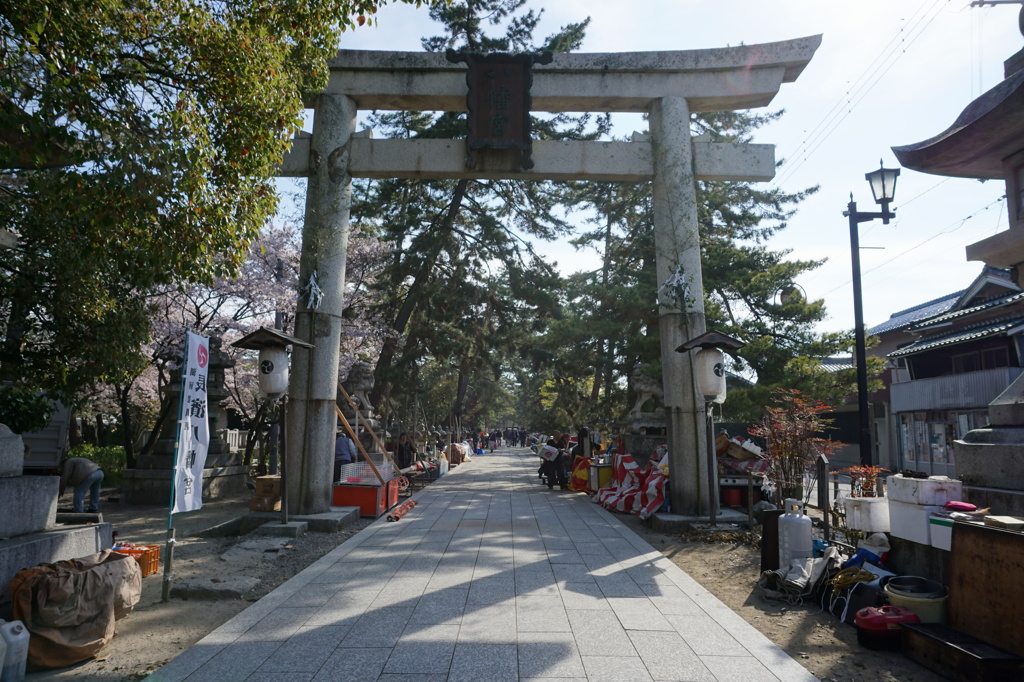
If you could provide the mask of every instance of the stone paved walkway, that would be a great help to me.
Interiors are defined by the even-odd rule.
[[[478,456],[417,494],[418,505],[397,524],[380,519],[185,651],[149,678],[158,681],[382,681],[623,680],[685,680],[794,681],[815,679],[807,671],[609,513],[581,494],[549,490],[536,478],[537,459],[522,448]]]

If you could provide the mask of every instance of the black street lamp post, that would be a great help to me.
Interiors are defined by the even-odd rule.
[[[875,200],[883,209],[879,212],[859,212],[851,194],[851,200],[843,215],[849,218],[855,322],[855,366],[857,374],[860,438],[860,457],[862,465],[871,465],[873,458],[868,398],[865,333],[862,298],[858,224],[881,218],[885,225],[895,216],[895,212],[889,209],[889,205],[894,197],[896,180],[900,173],[899,169],[881,168],[866,174]]]

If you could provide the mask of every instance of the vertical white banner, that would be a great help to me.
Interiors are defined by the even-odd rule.
[[[202,477],[209,444],[209,436],[207,412],[207,369],[209,361],[209,344],[207,338],[188,331],[188,336],[184,361],[178,442],[178,450],[176,454],[175,484],[175,495],[172,513],[192,511],[202,507]]]

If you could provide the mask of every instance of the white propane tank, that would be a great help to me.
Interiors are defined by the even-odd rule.
[[[29,633],[21,621],[17,620],[10,622],[3,622],[0,626],[0,637],[6,644],[6,653],[3,659],[3,666],[0,672],[0,682],[20,682],[25,679],[29,639]]]
[[[779,568],[788,568],[793,559],[811,558],[813,554],[812,541],[812,520],[804,514],[800,501],[795,499],[785,499],[785,512],[778,520],[779,554]]]

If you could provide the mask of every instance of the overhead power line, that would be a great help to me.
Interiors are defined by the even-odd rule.
[[[874,272],[915,251],[938,237],[958,231],[972,219],[978,217],[996,205],[1002,206],[1006,196],[1002,196],[959,220],[949,224],[920,242],[895,255],[891,258],[863,272],[864,275]],[[823,298],[852,284],[852,279],[847,279],[841,284],[830,290],[821,296]]]
[[[915,12],[908,21],[879,52],[848,89],[803,140],[793,154],[794,161],[785,164],[772,183],[777,186],[789,178],[811,157],[842,123],[920,37],[940,13],[942,4],[949,0],[926,0]]]

